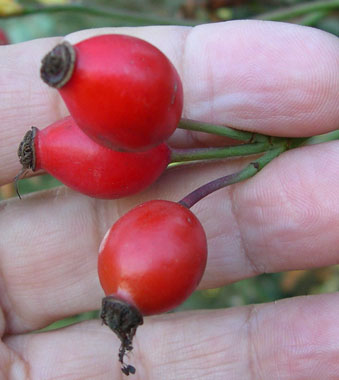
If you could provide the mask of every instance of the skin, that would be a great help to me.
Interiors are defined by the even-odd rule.
[[[61,318],[99,307],[103,293],[96,274],[97,250],[105,231],[117,218],[135,205],[153,198],[177,200],[202,183],[243,167],[246,160],[231,160],[226,163],[170,170],[145,193],[116,201],[93,200],[64,188],[1,202],[0,225],[0,335],[0,379],[122,379],[116,356],[120,342],[98,321],[86,322],[57,331],[35,335],[27,333]],[[184,117],[226,124],[251,131],[288,136],[319,134],[338,128],[339,43],[336,37],[314,29],[287,24],[255,21],[239,21],[194,27],[156,27],[83,31],[67,37],[72,43],[103,32],[125,33],[143,38],[159,47],[172,61],[181,75],[185,92]],[[138,371],[133,379],[218,379],[294,379],[334,379],[338,377],[339,355],[339,294],[323,294],[318,296],[298,297],[264,305],[252,305],[222,310],[170,314],[147,318],[135,339],[135,349],[131,361]],[[200,288],[212,288],[265,272],[312,268],[339,263],[339,228],[338,176],[339,142],[335,142],[285,152],[252,179],[213,194],[192,208],[206,229],[209,246],[208,264]],[[40,57],[62,39],[51,38],[0,48],[0,116],[0,181],[8,184],[20,169],[16,155],[17,144],[29,126],[43,127],[67,114],[59,95],[38,79]],[[204,146],[221,140],[180,131],[171,140],[175,146]]]

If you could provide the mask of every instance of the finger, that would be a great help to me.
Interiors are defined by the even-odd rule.
[[[12,182],[14,177],[20,171],[20,166],[17,155],[17,148],[25,133],[32,125],[41,128],[62,117],[66,112],[65,108],[57,95],[54,91],[43,84],[39,77],[39,69],[41,57],[57,43],[60,41],[60,37],[50,39],[41,39],[15,45],[0,46],[0,90],[2,97],[0,105],[0,114],[1,118],[0,133],[0,159],[1,163],[0,172],[0,185],[6,183]]]
[[[96,263],[99,244],[107,229],[120,216],[135,205],[152,198],[159,198],[177,200],[202,183],[225,174],[233,172],[241,163],[230,161],[226,168],[224,163],[213,166],[205,165],[186,170],[178,169],[167,172],[161,180],[147,191],[136,196],[110,202],[91,199],[61,188],[56,191],[36,194],[21,201],[13,200],[3,203],[0,215],[0,263],[3,279],[3,290],[0,300],[5,309],[8,323],[8,331],[21,331],[39,328],[60,318],[100,307],[100,300],[103,294],[97,278]],[[216,192],[194,206],[193,210],[201,221],[207,233],[209,252],[207,267],[201,283],[201,288],[213,288],[244,278],[267,272],[316,267],[338,263],[338,237],[339,215],[337,163],[339,158],[339,146],[337,141],[288,152],[277,158],[252,179],[229,188]]]
[[[254,21],[238,21],[199,26],[195,28],[175,27],[110,28],[78,32],[67,37],[70,41],[75,42],[96,34],[115,32],[134,35],[149,41],[161,49],[176,66],[183,81],[185,102],[184,109],[185,117],[229,125],[249,130],[278,135],[300,136],[322,133],[338,127],[338,70],[339,42],[334,36],[318,30],[289,24]],[[25,132],[32,125],[41,128],[58,119],[67,112],[56,90],[49,89],[39,78],[40,60],[61,38],[53,38],[0,48],[0,91],[6,95],[0,105],[1,124],[0,129],[0,183],[8,183],[21,169],[16,156],[17,147]],[[174,141],[177,145],[190,138],[191,133],[179,132]]]
[[[179,69],[183,82],[185,93],[185,116],[189,118],[230,125],[236,127],[271,134],[289,136],[303,136],[315,133],[316,130],[325,132],[338,127],[338,113],[337,106],[339,99],[338,91],[339,81],[338,76],[339,40],[334,36],[318,30],[291,24],[247,20],[203,25],[191,29],[182,27],[179,39],[175,27],[170,35],[166,29],[160,29],[155,34],[153,28],[140,28],[137,32],[137,36],[147,40],[165,52]],[[74,43],[94,35],[101,34],[103,30],[89,31],[73,33],[67,38]],[[136,28],[117,29],[119,33],[136,35]],[[324,106],[330,114],[325,115]]]
[[[136,367],[135,379],[155,379],[172,380],[201,379],[205,380],[244,379],[270,379],[302,380],[333,379],[337,377],[339,350],[338,308],[339,304],[338,294],[301,297],[268,304],[213,311],[179,313],[145,319],[145,323],[137,332],[134,343],[134,349],[128,361]],[[97,379],[120,378],[121,374],[117,360],[118,340],[106,327],[100,326],[98,320],[77,325],[58,331],[6,338],[5,343],[25,361],[27,370],[33,379],[54,379],[56,372],[61,378]]]
[[[243,244],[243,249],[252,265],[253,271],[258,273],[273,272],[288,270],[292,265],[294,269],[299,269],[325,266],[339,263],[339,238],[336,232],[339,226],[338,185],[334,168],[337,164],[339,157],[339,141],[316,147],[310,147],[297,151],[292,151],[285,155],[268,167],[264,177],[254,177],[249,188],[242,182],[233,193],[233,216],[238,221],[239,231]]]

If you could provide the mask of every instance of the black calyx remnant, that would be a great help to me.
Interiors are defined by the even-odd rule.
[[[138,326],[143,324],[143,317],[137,308],[127,303],[112,296],[108,296],[102,299],[101,318],[103,323],[109,327],[117,335],[121,342],[121,345],[119,351],[119,361],[122,365],[121,370],[125,375],[134,374],[136,371],[134,367],[130,365],[126,365],[124,362],[124,356],[133,349],[132,342]]]
[[[25,135],[18,148],[17,155],[18,153],[19,160],[22,166],[21,171],[15,176],[14,181],[15,189],[18,196],[21,199],[20,193],[18,187],[18,181],[23,177],[27,170],[32,169],[30,170],[35,171],[36,162],[35,149],[34,140],[37,132],[37,128],[33,127],[32,126],[31,130],[27,131]]]
[[[34,139],[38,128],[32,127],[31,130],[27,131],[25,135],[18,148],[18,149],[17,153],[21,164],[24,170],[29,169],[30,169],[34,171],[35,169],[35,154]]]
[[[42,63],[40,71],[40,75],[43,81],[51,87],[60,88],[64,86],[68,82],[72,75],[74,68],[76,56],[75,50],[71,44],[65,41],[54,48],[42,59]]]

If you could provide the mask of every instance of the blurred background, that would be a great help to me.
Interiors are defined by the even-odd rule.
[[[59,0],[24,0],[20,1],[8,0],[0,0],[0,44],[16,43],[37,38],[64,35],[82,29],[109,26],[133,26],[166,24],[189,25],[247,18],[291,22],[315,27],[339,36],[339,1],[263,0],[107,0],[85,1]],[[295,271],[273,274],[268,274],[234,283],[226,287],[195,292],[178,310],[219,308],[274,301],[283,298],[301,295],[339,291],[339,265],[308,271]],[[60,185],[58,181],[47,175],[20,180],[20,190],[22,194],[48,189]],[[98,317],[98,311],[93,311],[59,321],[48,327],[48,329],[57,328],[86,319]],[[10,184],[0,187],[0,200],[16,196],[14,185]]]

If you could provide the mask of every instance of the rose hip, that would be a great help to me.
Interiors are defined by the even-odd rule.
[[[150,315],[166,312],[180,305],[196,288],[200,281],[205,269],[207,257],[207,242],[204,230],[196,216],[187,208],[177,203],[163,200],[153,200],[136,207],[123,216],[109,229],[100,246],[98,261],[98,272],[100,281],[106,296],[103,300],[101,316],[104,322],[117,334],[121,341],[119,359],[123,366],[122,370],[129,373],[129,368],[123,363],[124,352],[132,350],[132,340],[137,327],[143,323],[143,315]]]
[[[74,190],[93,197],[110,199],[122,197],[137,193],[150,185],[158,178],[168,165],[170,157],[170,151],[166,144],[162,144],[148,151],[136,153],[115,151],[97,144],[86,135],[82,131],[71,117],[67,117],[41,130],[33,127],[26,135],[19,148],[18,152],[23,168],[29,168],[35,171],[42,169],[50,174]]]
[[[164,54],[158,49],[146,41],[130,36],[111,34],[97,36],[81,41],[73,46],[66,42],[55,47],[42,61],[41,76],[46,83],[58,89],[72,116],[85,133],[97,142],[113,149],[134,151],[139,150],[146,150],[163,142],[174,132],[181,116],[183,104],[183,93],[181,81],[175,68]]]

